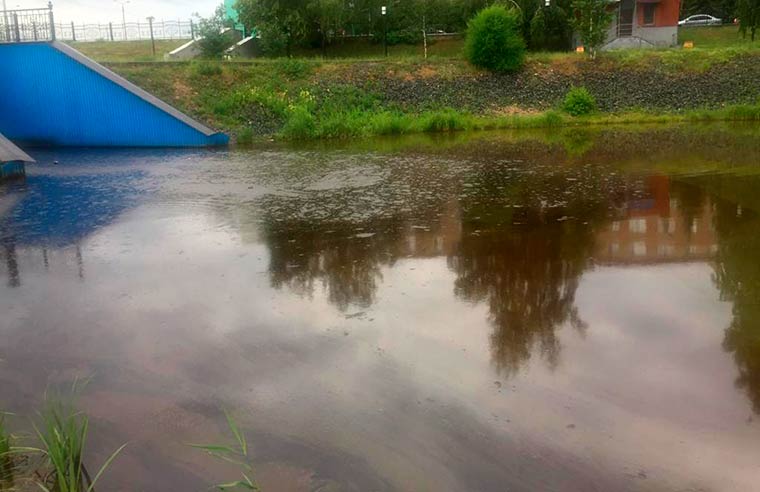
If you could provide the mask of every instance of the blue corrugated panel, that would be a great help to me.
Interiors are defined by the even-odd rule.
[[[11,140],[33,144],[54,146],[143,147],[195,147],[227,144],[228,137],[207,128],[97,64],[67,46],[56,43],[23,43],[19,44],[0,44],[0,66],[7,68],[0,80],[0,131]]]

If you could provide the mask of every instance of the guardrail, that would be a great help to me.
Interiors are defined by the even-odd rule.
[[[56,39],[56,28],[53,14],[52,3],[50,3],[47,8],[27,9],[5,10],[0,11],[0,43],[12,43],[42,41],[52,41]]]

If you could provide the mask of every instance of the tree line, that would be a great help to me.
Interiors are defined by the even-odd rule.
[[[364,37],[376,43],[399,44],[417,44],[429,33],[461,33],[466,31],[468,22],[476,13],[493,4],[500,4],[518,11],[520,15],[520,28],[529,49],[564,50],[570,48],[571,32],[569,25],[570,0],[553,0],[549,6],[542,0],[251,0],[238,0],[237,7],[242,24],[254,27],[260,36],[262,49],[269,54],[290,54],[294,47],[320,48],[325,50],[332,44],[347,37]]]
[[[330,45],[348,38],[364,38],[370,42],[389,44],[418,44],[429,33],[463,33],[476,14],[491,6],[500,5],[515,12],[519,29],[527,49],[535,51],[564,51],[570,49],[573,31],[577,32],[584,46],[598,46],[606,35],[606,26],[612,20],[606,0],[239,0],[236,5],[240,21],[259,36],[262,53],[269,55],[291,55],[295,48],[322,49],[325,55]],[[739,17],[741,31],[754,39],[755,31],[760,22],[760,0],[683,0],[681,6],[681,18],[698,13],[715,15],[727,21]],[[200,19],[200,31],[210,54],[228,41],[219,35],[220,28],[227,26],[224,7],[220,6],[212,18]]]

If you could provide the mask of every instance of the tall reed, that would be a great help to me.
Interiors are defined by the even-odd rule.
[[[84,461],[84,456],[89,427],[89,420],[87,416],[76,409],[73,400],[78,390],[77,382],[75,382],[70,396],[60,396],[46,397],[45,409],[39,415],[39,423],[34,423],[34,430],[42,446],[36,450],[44,455],[52,472],[45,483],[38,482],[39,487],[46,492],[92,492],[99,479],[126,445],[126,443],[113,452],[93,476],[89,473]]]
[[[256,491],[260,490],[257,484],[250,477],[254,468],[249,464],[248,446],[246,438],[244,434],[228,411],[225,410],[225,415],[228,427],[233,435],[236,443],[229,445],[217,445],[189,444],[191,447],[202,450],[214,457],[223,461],[237,465],[241,468],[242,479],[236,481],[215,485],[221,490],[245,490]]]

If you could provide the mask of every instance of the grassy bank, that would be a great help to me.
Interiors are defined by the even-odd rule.
[[[533,54],[520,73],[501,75],[475,70],[462,59],[321,60],[317,59],[266,59],[243,62],[142,63],[111,63],[110,67],[152,93],[212,126],[230,132],[240,142],[273,137],[288,139],[342,138],[447,131],[654,122],[674,122],[721,119],[728,120],[757,120],[760,100],[760,50],[744,47],[716,49],[633,51],[606,53],[594,62],[578,54]],[[596,99],[599,111],[577,119],[558,110],[570,87],[586,86]]]
[[[279,134],[282,138],[297,140],[359,137],[421,133],[431,133],[504,129],[600,126],[630,124],[673,123],[719,121],[760,121],[760,105],[733,105],[718,109],[691,110],[681,113],[665,114],[639,111],[614,114],[603,114],[599,113],[581,117],[573,117],[555,110],[532,114],[521,114],[505,116],[480,116],[449,109],[412,115],[399,113],[354,111],[332,113],[319,118],[312,113],[302,110],[296,110],[286,122]]]

